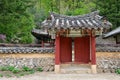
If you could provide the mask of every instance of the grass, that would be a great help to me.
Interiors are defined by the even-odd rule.
[[[15,67],[12,71],[13,73],[17,73],[20,72],[20,69],[16,68]]]
[[[10,71],[12,71],[16,68],[13,66],[7,66],[7,70]]]
[[[36,71],[42,72],[44,70],[40,67],[36,69],[38,70]]]
[[[12,75],[10,74],[6,74],[6,77],[12,77]]]
[[[3,77],[3,74],[0,74],[0,77]]]
[[[8,70],[6,66],[1,66],[0,69],[0,71],[7,71]]]
[[[35,70],[31,70],[30,72],[29,70],[29,74],[31,74],[35,73]]]
[[[20,74],[18,75],[20,76],[24,76],[26,74],[22,73]]]
[[[31,71],[32,69],[26,66],[24,66],[22,67],[23,71]]]
[[[9,77],[15,76],[18,77],[23,76],[31,74],[33,74],[37,71],[42,72],[44,70],[40,67],[35,69],[30,68],[26,66],[23,66],[22,69],[17,68],[13,66],[1,66],[0,69],[0,77],[4,77],[2,76]]]

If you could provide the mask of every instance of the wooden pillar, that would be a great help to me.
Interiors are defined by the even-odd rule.
[[[61,39],[60,41],[60,36],[57,36],[55,42],[55,72],[58,73],[60,72],[60,48],[61,50],[60,45]]]
[[[44,46],[44,41],[41,42],[42,46],[43,48]]]
[[[92,73],[97,73],[96,68],[96,47],[95,36],[91,36],[90,38],[91,46],[91,65]]]
[[[91,39],[91,64],[95,65],[96,63],[96,45],[95,40],[95,36],[92,36]]]

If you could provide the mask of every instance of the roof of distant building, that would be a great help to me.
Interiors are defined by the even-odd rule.
[[[33,29],[31,33],[32,33],[32,35],[36,37],[36,38],[40,40],[44,40],[46,38],[50,38],[50,37],[47,32],[43,31],[39,29]]]
[[[116,35],[120,33],[120,27],[119,27],[115,29],[110,32],[109,32],[103,37],[105,38]]]

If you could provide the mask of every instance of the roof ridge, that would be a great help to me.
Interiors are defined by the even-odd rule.
[[[100,18],[101,20],[102,16],[99,15],[99,11],[98,10],[87,14],[86,14],[74,16],[70,16],[56,13],[57,12],[50,12],[50,15],[54,17],[55,18],[60,18],[58,17],[63,18],[73,19],[78,18],[88,18],[99,19]]]

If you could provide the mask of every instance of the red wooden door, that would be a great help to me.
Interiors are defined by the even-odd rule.
[[[68,37],[61,37],[60,41],[61,39],[60,49],[61,47],[60,51],[60,55],[61,63],[70,62],[72,62],[72,39]]]
[[[75,38],[74,41],[74,48],[75,52],[74,50],[75,54],[75,62],[84,63],[89,63],[90,61],[90,38],[88,37],[77,37],[79,38]]]

